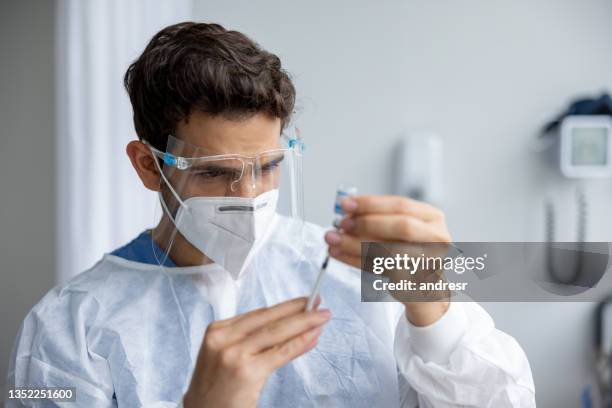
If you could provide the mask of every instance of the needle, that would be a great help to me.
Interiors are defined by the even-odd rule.
[[[322,279],[327,267],[329,259],[329,255],[327,255],[321,267],[320,271],[318,275],[312,292],[308,300],[306,307],[306,311],[312,311],[315,300],[319,292],[320,287]]]

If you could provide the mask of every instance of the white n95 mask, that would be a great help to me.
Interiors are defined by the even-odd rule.
[[[238,278],[250,261],[255,251],[262,242],[274,221],[278,199],[278,190],[274,189],[253,198],[237,197],[193,197],[186,200],[180,207],[176,215],[175,224],[178,231],[194,246],[204,254],[230,273],[234,279]]]

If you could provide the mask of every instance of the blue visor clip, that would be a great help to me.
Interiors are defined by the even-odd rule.
[[[294,148],[296,145],[299,146],[299,152],[301,153],[303,152],[305,148],[304,143],[297,139],[293,138],[288,141],[289,148]]]
[[[177,160],[175,156],[171,154],[166,152],[165,154],[164,152],[163,160],[166,165],[171,166],[176,166],[177,162]]]

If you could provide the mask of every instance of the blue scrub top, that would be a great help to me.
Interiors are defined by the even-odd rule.
[[[147,264],[157,265],[164,259],[163,265],[167,267],[176,267],[176,265],[152,239],[151,231],[148,230],[143,232],[133,240],[127,244],[111,252],[111,254],[125,259],[131,261]]]

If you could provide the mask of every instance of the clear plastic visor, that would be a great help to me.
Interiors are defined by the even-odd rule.
[[[290,234],[299,243],[304,223],[302,185],[302,156],[303,144],[299,138],[291,138],[283,134],[270,148],[250,154],[227,154],[211,155],[200,146],[193,145],[175,137],[169,136],[166,151],[162,152],[150,146],[157,168],[161,172],[160,183],[160,202],[163,213],[161,221],[151,234],[159,249],[153,244],[154,253],[160,265],[195,266],[214,263],[220,266],[235,280],[250,268],[258,268],[266,257],[266,252],[273,241],[275,228],[289,228]]]
[[[236,154],[206,155],[205,149],[185,142],[173,136],[169,136],[166,151],[162,152],[151,147],[152,152],[157,158],[163,173],[160,187],[162,198],[170,213],[174,216],[179,207],[193,197],[235,197],[254,198],[273,190],[278,190],[277,213],[303,221],[302,172],[302,155],[303,145],[299,139],[282,134],[279,138],[277,148],[263,151],[250,155]]]

